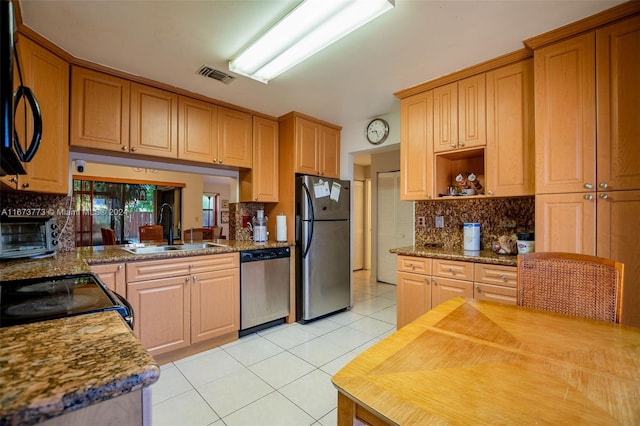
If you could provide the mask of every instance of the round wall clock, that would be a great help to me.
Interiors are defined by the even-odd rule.
[[[385,141],[388,136],[389,132],[389,124],[385,120],[380,118],[376,118],[371,121],[367,126],[366,131],[366,136],[369,143],[376,145],[381,143]]]

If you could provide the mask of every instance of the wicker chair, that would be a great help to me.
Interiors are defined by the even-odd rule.
[[[163,231],[163,225],[144,225],[139,227],[140,242],[164,242]]]
[[[569,253],[542,252],[519,255],[517,260],[518,268],[518,305],[576,316],[620,323],[622,312],[623,264],[612,260],[593,256]]]
[[[115,232],[113,229],[109,228],[101,228],[102,239],[103,241],[103,245],[115,245],[116,243],[116,239]]]

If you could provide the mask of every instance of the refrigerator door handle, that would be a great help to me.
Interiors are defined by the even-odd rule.
[[[307,235],[306,247],[304,248],[304,252],[302,256],[303,260],[306,257],[311,246],[311,243],[313,236],[314,214],[313,205],[311,201],[311,195],[307,185],[303,183],[302,186],[305,192],[305,201],[306,201],[310,211],[310,218],[307,222],[309,227],[309,231]]]

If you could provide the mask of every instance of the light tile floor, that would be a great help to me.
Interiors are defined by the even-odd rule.
[[[331,382],[331,377],[358,354],[395,331],[396,317],[396,286],[370,280],[368,271],[353,272],[353,306],[351,310],[303,325],[298,323],[281,325],[255,333],[223,346],[162,366],[160,380],[152,386],[152,422],[154,426],[241,425],[259,426],[278,425],[317,425],[328,426],[337,424],[337,392]]]

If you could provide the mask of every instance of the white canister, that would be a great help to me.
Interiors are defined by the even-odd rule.
[[[463,228],[464,246],[464,250],[476,251],[480,250],[480,223],[464,223]]]
[[[287,230],[286,217],[283,212],[277,216],[276,229],[276,240],[279,242],[286,242],[287,240]]]
[[[522,254],[533,253],[535,250],[535,240],[533,232],[523,232],[521,233],[517,233],[517,243],[518,254]]]

